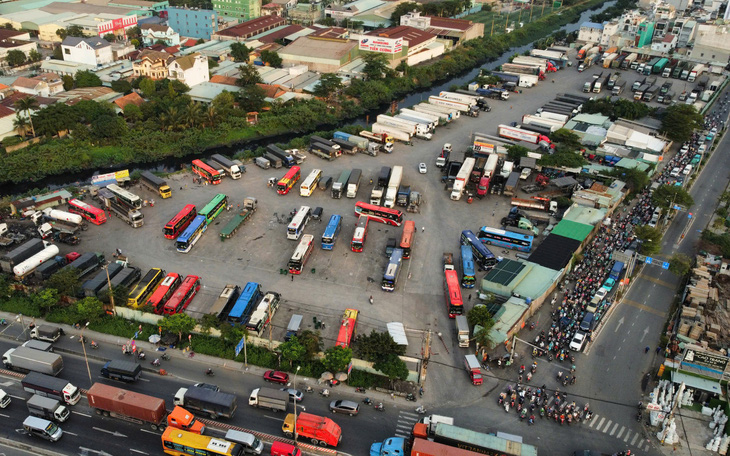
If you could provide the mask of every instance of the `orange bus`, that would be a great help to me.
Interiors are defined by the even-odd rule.
[[[300,167],[296,166],[292,166],[282,179],[277,183],[277,193],[281,195],[285,195],[292,189],[295,184],[300,178],[301,174]]]
[[[354,337],[357,320],[359,311],[355,309],[346,309],[343,316],[336,343],[336,346],[349,347]]]
[[[162,314],[164,305],[170,298],[180,284],[181,280],[179,274],[171,272],[163,280],[157,289],[152,295],[147,302],[147,305],[153,306],[155,314]]]
[[[403,232],[400,243],[400,247],[403,251],[403,259],[405,260],[410,259],[411,253],[411,249],[416,231],[415,222],[411,220],[406,220],[403,225]]]
[[[444,291],[448,315],[452,319],[459,315],[463,315],[463,302],[458,275],[455,270],[446,270],[444,280]]]
[[[201,281],[200,277],[193,275],[188,275],[177,289],[169,300],[164,304],[164,314],[170,315],[178,313],[186,309],[201,287]]]
[[[86,203],[77,199],[72,199],[68,201],[68,208],[69,212],[80,215],[85,219],[97,225],[101,225],[107,221],[107,219],[105,211],[101,209]]]
[[[177,239],[187,227],[195,217],[197,215],[196,206],[192,204],[187,205],[165,225],[163,232],[166,239]]]
[[[200,160],[197,159],[192,161],[192,169],[194,173],[199,175],[200,177],[204,179],[210,184],[220,184],[221,180],[221,176],[219,172],[211,167]]]

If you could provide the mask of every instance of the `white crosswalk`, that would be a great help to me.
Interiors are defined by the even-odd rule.
[[[396,425],[396,429],[395,434],[398,437],[406,438],[406,439],[410,438],[413,427],[419,419],[419,415],[409,412],[404,411],[400,411],[398,417],[398,421]]]
[[[648,451],[650,448],[649,442],[645,441],[642,437],[640,432],[633,431],[624,426],[619,423],[598,415],[594,415],[590,422],[588,423],[588,427],[596,431],[609,434],[610,436],[614,436],[630,446],[635,447],[644,451]]]

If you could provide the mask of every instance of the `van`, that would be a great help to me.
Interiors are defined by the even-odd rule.
[[[303,317],[302,315],[294,314],[291,318],[289,323],[287,327],[287,331],[285,337],[285,341],[289,341],[293,336],[298,336]]]
[[[269,169],[271,165],[269,161],[265,158],[261,157],[257,157],[254,159],[254,163],[258,166],[263,169]]]
[[[320,179],[320,181],[318,187],[321,190],[326,190],[331,186],[333,179],[332,177],[324,177]]]
[[[595,321],[595,314],[592,312],[586,312],[580,324],[580,329],[586,332],[590,332],[594,329]]]
[[[11,401],[11,397],[4,390],[0,389],[0,408],[4,409],[5,408],[9,405]]]
[[[275,456],[301,456],[302,454],[300,449],[292,445],[283,442],[273,441],[270,455]]]
[[[530,255],[526,253],[519,252],[515,254],[516,257],[520,259],[527,260],[529,260],[528,259]]]
[[[244,452],[253,454],[260,455],[264,448],[264,443],[251,434],[235,430],[228,430],[225,436],[225,440],[235,442],[243,446]]]
[[[50,441],[55,442],[61,438],[63,433],[60,427],[54,423],[45,419],[33,416],[28,416],[23,423],[23,427],[27,434],[37,436]]]
[[[320,221],[322,217],[323,209],[322,207],[317,207],[313,210],[311,218],[314,220]]]

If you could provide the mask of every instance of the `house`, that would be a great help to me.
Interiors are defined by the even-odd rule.
[[[37,51],[37,43],[30,41],[30,36],[28,32],[21,32],[13,30],[0,29],[0,60],[4,60],[7,56],[8,52],[15,50],[23,52],[27,58],[30,57],[30,51]]]
[[[297,4],[293,7],[287,10],[287,16],[293,24],[311,25],[323,18],[324,11],[321,2],[316,3],[303,3]]]
[[[66,61],[80,63],[88,65],[97,66],[113,62],[112,47],[110,43],[101,37],[88,38],[70,37],[65,38],[61,44],[63,59]]]
[[[285,9],[283,5],[275,3],[269,3],[262,6],[261,9],[262,16],[270,15],[283,17],[284,15]]]
[[[16,117],[16,113],[11,109],[4,106],[0,105],[0,140],[6,137],[13,136],[17,135],[14,123]]]
[[[168,25],[172,27],[174,31],[183,36],[198,39],[210,40],[212,34],[219,30],[219,23],[224,21],[219,19],[218,12],[214,10],[198,9],[199,8],[192,9],[176,7],[170,7],[167,9],[168,15]]]
[[[244,41],[249,38],[264,32],[286,24],[286,19],[276,16],[264,16],[247,21],[217,32],[212,35],[212,39],[216,40],[227,41],[227,40]]]
[[[676,47],[678,39],[676,35],[670,33],[664,36],[661,41],[652,43],[651,48],[654,51],[659,51],[664,53],[668,53],[668,52]]]
[[[593,22],[583,22],[580,27],[577,40],[583,43],[587,43],[598,44],[601,40],[602,35],[604,26],[601,24]]]
[[[168,53],[145,49],[138,55],[138,60],[133,63],[134,77],[144,76],[154,80],[160,80],[168,77],[168,63],[173,57]]]
[[[140,95],[135,92],[129,94],[114,100],[114,104],[118,107],[120,111],[123,111],[126,106],[130,104],[136,105],[136,106],[140,107],[145,101]]]
[[[186,84],[188,87],[192,87],[203,82],[209,82],[209,70],[207,58],[198,53],[194,53],[174,59],[168,65],[168,70],[170,79],[175,79]]]
[[[7,96],[14,92],[13,88],[4,84],[0,83],[0,100],[3,100]]]
[[[409,65],[414,65],[423,61],[428,60],[444,53],[445,45],[443,41],[437,42],[437,36],[424,30],[409,26],[400,26],[377,30],[361,35],[353,35],[359,42],[359,51],[364,52],[372,52],[383,53],[388,56],[391,66],[397,65],[401,60],[406,59]]]
[[[19,77],[13,82],[12,87],[17,91],[29,95],[47,97],[50,95],[50,88],[47,82],[35,78]]]
[[[241,21],[247,21],[261,17],[261,0],[213,0],[213,9],[221,16],[236,18]]]
[[[53,73],[45,72],[47,73],[42,73],[31,79],[34,79],[45,82],[48,86],[50,96],[64,91],[63,82],[62,78],[58,75]]]
[[[142,38],[145,45],[149,46],[161,41],[168,46],[175,46],[180,44],[180,34],[175,31],[171,26],[158,24],[143,24],[139,26]]]
[[[400,17],[400,25],[413,27],[435,35],[439,38],[450,40],[455,44],[484,36],[484,24],[467,20],[430,16],[422,16],[421,13],[415,11],[406,14]]]

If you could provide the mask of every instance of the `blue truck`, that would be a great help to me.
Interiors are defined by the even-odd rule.
[[[624,263],[620,261],[616,261],[609,275],[609,278],[614,279],[612,280],[618,281],[621,273],[624,267]]]
[[[405,439],[398,437],[391,437],[382,442],[373,443],[370,448],[369,456],[393,456],[404,455],[405,445]]]

